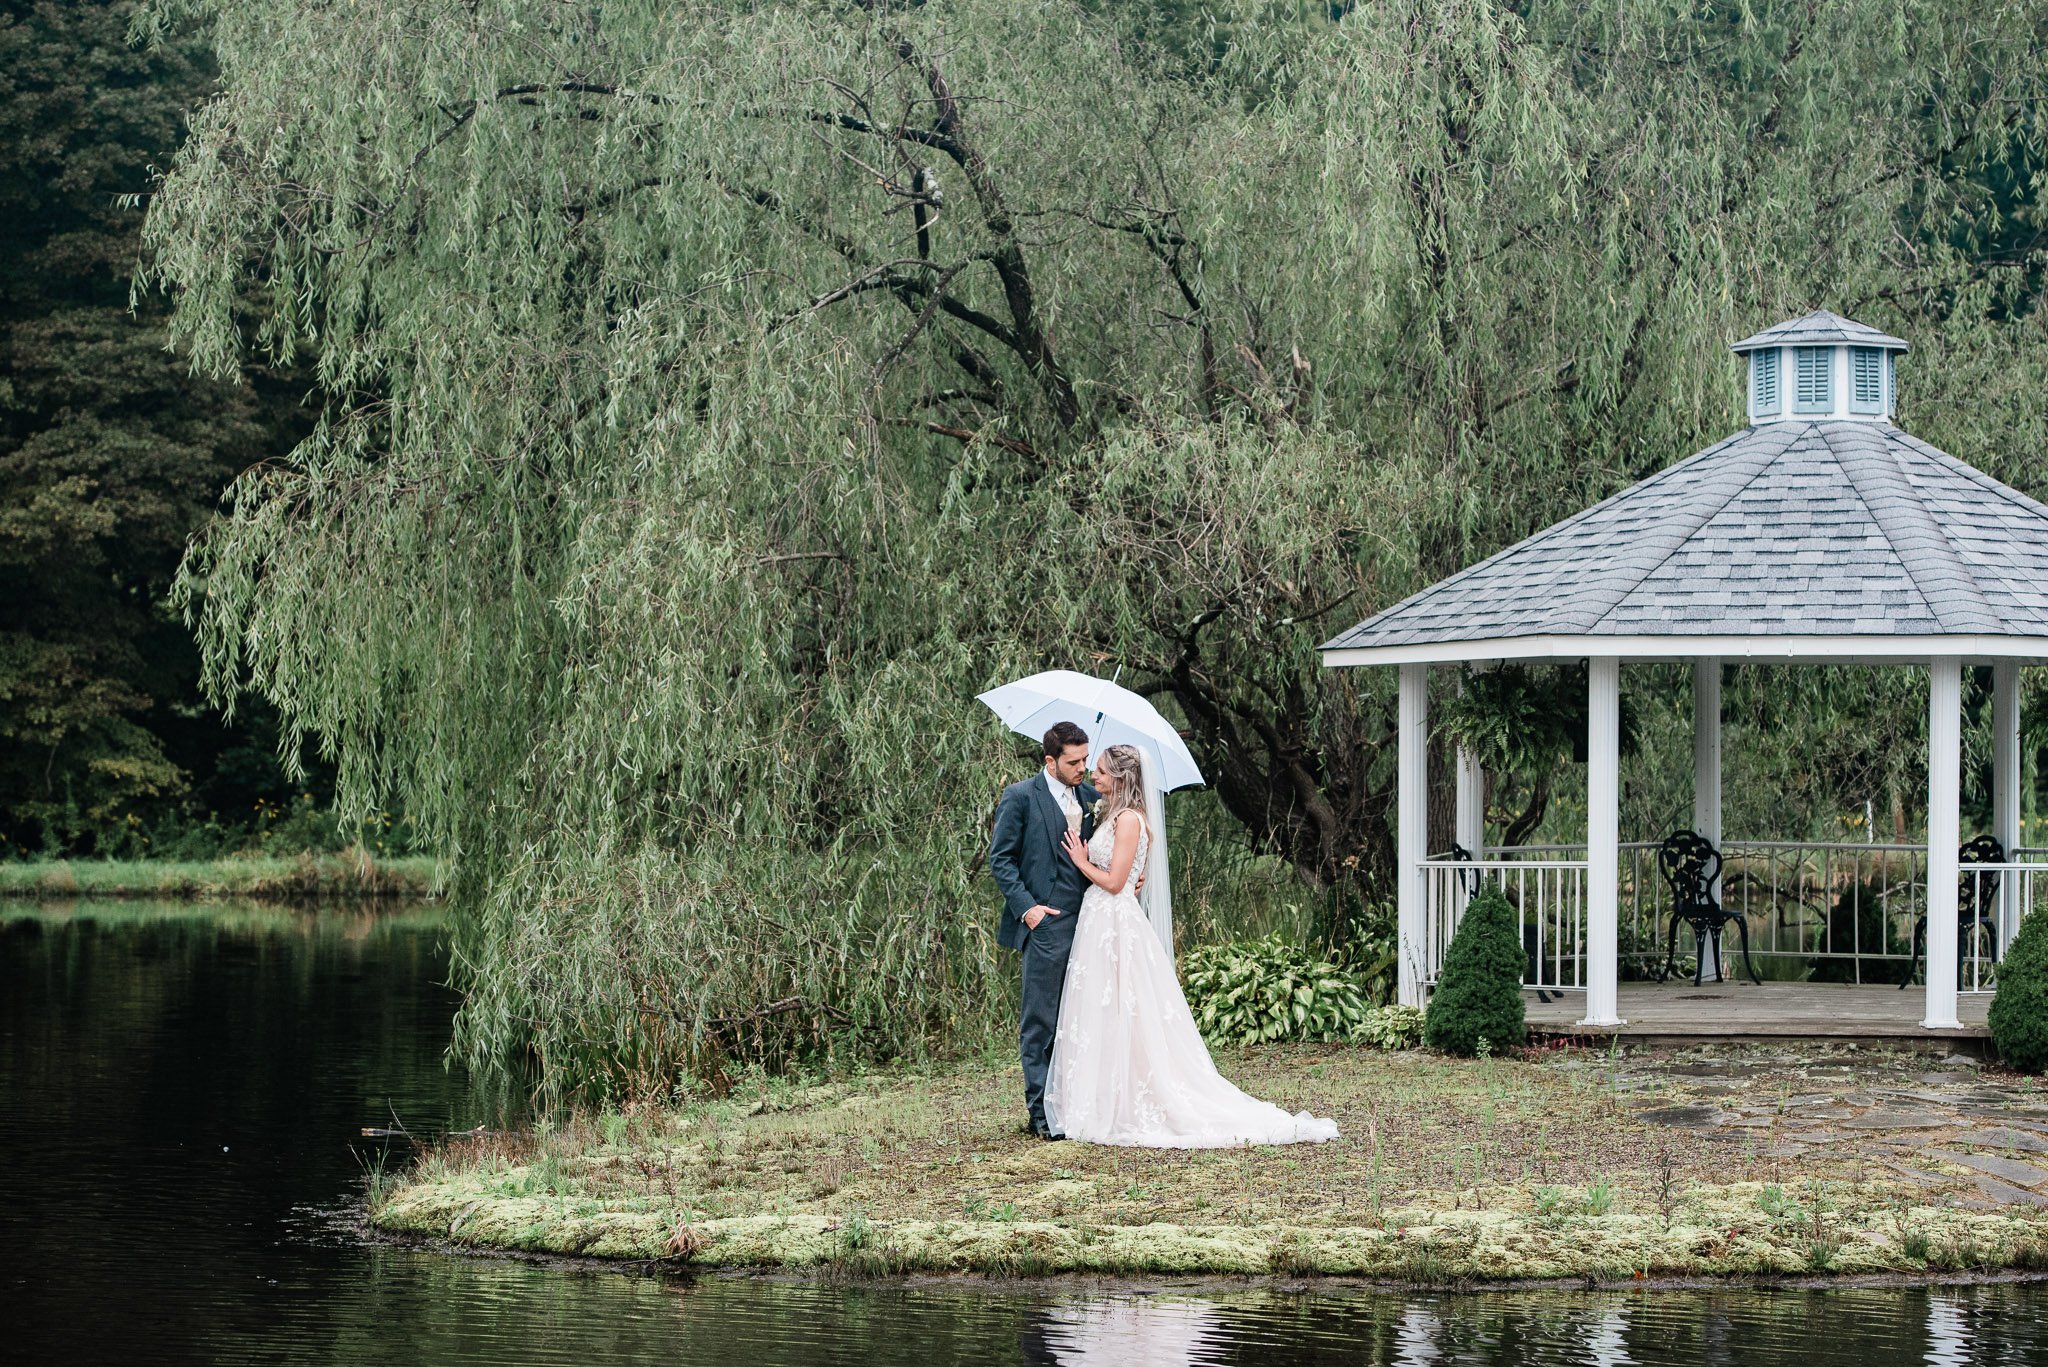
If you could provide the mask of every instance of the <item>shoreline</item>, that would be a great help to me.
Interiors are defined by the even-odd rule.
[[[840,1267],[726,1265],[674,1258],[628,1259],[469,1244],[444,1237],[379,1228],[364,1208],[355,1229],[359,1237],[387,1246],[457,1258],[512,1262],[570,1272],[689,1280],[702,1277],[808,1285],[854,1282],[992,1294],[1041,1294],[1049,1289],[1110,1295],[1231,1295],[1260,1292],[1377,1291],[1428,1291],[1457,1294],[1672,1292],[1750,1288],[1777,1290],[1838,1290],[2048,1284],[2048,1270],[2011,1268],[1860,1273],[1775,1273],[1673,1276],[1611,1280],[1519,1277],[1427,1283],[1339,1274],[1258,1273],[1112,1274],[1070,1271],[1018,1277],[963,1269],[862,1274]]]
[[[1577,1049],[1474,1062],[1331,1045],[1222,1052],[1221,1067],[1257,1094],[1337,1118],[1345,1133],[1327,1146],[1155,1152],[1035,1141],[1016,1133],[1011,1068],[991,1061],[801,1085],[762,1080],[726,1099],[583,1118],[533,1134],[455,1141],[374,1196],[368,1218],[379,1232],[461,1248],[634,1265],[828,1277],[1349,1279],[1411,1287],[1722,1284],[1752,1279],[1929,1278],[2048,1271],[2048,1195],[1987,1178],[1986,1163],[2017,1177],[2026,1164],[1980,1152],[1952,1126],[1934,1139],[1929,1117],[1865,1108],[1835,1145],[1764,1144],[1750,1116],[1674,1132],[1669,1117],[1729,1088],[1691,1054],[1590,1055]],[[1849,1049],[1784,1063],[1786,1074],[1855,1073],[1840,1090],[1852,1098],[1929,1067],[1924,1055]],[[2038,1083],[2010,1082],[2012,1116],[2042,1116]],[[1971,1069],[1954,1084],[1959,1105],[1985,1105],[1986,1081]],[[1760,1096],[1791,1096],[1784,1078],[1741,1073]],[[1756,1051],[1725,1051],[1739,1072]]]
[[[385,1234],[420,1236],[456,1250],[551,1256],[621,1266],[799,1273],[827,1277],[955,1276],[1037,1281],[1052,1278],[1228,1277],[1263,1282],[1326,1281],[1471,1290],[1725,1285],[1801,1281],[1834,1286],[1855,1278],[1919,1281],[2004,1273],[2024,1279],[2048,1275],[2048,1221],[2024,1215],[1893,1204],[1897,1191],[1866,1192],[1878,1207],[1834,1225],[1836,1270],[1816,1272],[1808,1240],[1756,1233],[1728,1240],[1719,1225],[1662,1225],[1644,1216],[1589,1217],[1552,1226],[1420,1208],[1398,1212],[1413,1223],[1395,1228],[1274,1226],[1136,1227],[971,1221],[875,1223],[856,1245],[843,1224],[816,1217],[769,1216],[685,1224],[622,1212],[583,1216],[546,1202],[484,1201],[468,1191],[392,1199],[370,1217]],[[1895,1214],[1911,1221],[1933,1244],[1926,1258],[1906,1255],[1889,1224]],[[1723,1212],[1739,1210],[1757,1191],[1740,1185],[1705,1195]]]
[[[85,898],[151,898],[194,901],[233,898],[268,901],[418,899],[433,896],[437,860],[428,855],[382,859],[347,852],[326,854],[232,856],[204,861],[139,860],[135,861],[69,860],[0,862],[0,900],[57,901]]]

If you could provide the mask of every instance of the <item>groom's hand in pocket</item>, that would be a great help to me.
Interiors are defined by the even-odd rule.
[[[1061,913],[1056,909],[1039,903],[1030,908],[1023,914],[1022,919],[1028,930],[1035,931],[1044,919],[1050,917],[1058,917]]]

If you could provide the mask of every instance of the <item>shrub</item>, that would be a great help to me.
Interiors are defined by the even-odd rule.
[[[2027,916],[1997,969],[1997,989],[1987,1018],[1993,1042],[2000,1059],[2010,1066],[2028,1072],[2039,1072],[2048,1066],[2048,916]]]
[[[1374,1025],[1376,1014],[1358,977],[1342,964],[1273,935],[1257,940],[1205,947],[1186,956],[1185,991],[1198,1026],[1212,1044],[1251,1044],[1290,1040],[1323,1041],[1359,1039]]]
[[[1485,1047],[1491,1051],[1525,1042],[1526,1030],[1521,985],[1526,959],[1517,936],[1515,911],[1497,884],[1489,883],[1472,899],[1446,952],[1437,987],[1428,1004],[1422,1042],[1450,1053],[1472,1056]]]
[[[1905,954],[1911,946],[1909,925],[1902,940],[1888,913],[1890,891],[1899,886],[1874,878],[1844,886],[1829,909],[1826,943],[1834,952],[1815,961],[1808,981],[1836,983],[1897,983],[1907,981],[1914,968],[1909,961],[1877,959],[1884,954]],[[1724,941],[1724,962],[1730,951],[1730,941]]]

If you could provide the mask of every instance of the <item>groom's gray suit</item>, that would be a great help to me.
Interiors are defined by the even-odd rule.
[[[1068,823],[1042,772],[1005,789],[998,807],[989,856],[989,867],[1005,899],[997,943],[1022,952],[1022,1004],[1019,1042],[1028,1111],[1033,1129],[1045,1127],[1043,1097],[1070,950],[1082,899],[1089,882],[1061,847]],[[1086,841],[1094,832],[1093,808],[1099,794],[1084,783],[1073,790],[1082,810],[1080,837]],[[1043,918],[1035,930],[1027,928],[1022,916],[1035,904],[1054,908],[1062,914]]]

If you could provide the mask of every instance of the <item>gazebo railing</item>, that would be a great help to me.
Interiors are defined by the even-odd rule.
[[[1517,935],[1527,962],[1525,986],[1547,989],[1582,989],[1584,985],[1586,882],[1586,861],[1533,861],[1509,859],[1470,861],[1442,858],[1424,862],[1423,981],[1433,986],[1441,969],[1444,953],[1471,896],[1483,882],[1497,881],[1517,912]]]
[[[1925,847],[1844,842],[1727,841],[1723,845],[1720,904],[1745,918],[1758,971],[1767,979],[1897,984],[1919,976],[1925,961],[1926,859]],[[1576,989],[1584,986],[1585,846],[1543,845],[1490,849],[1484,862],[1437,857],[1425,862],[1425,981],[1432,984],[1465,902],[1482,879],[1498,879],[1518,910],[1525,947],[1539,950],[1527,986]],[[1982,992],[1995,988],[1995,964],[2023,920],[2048,897],[2048,848],[2020,847],[2010,863],[1964,866],[1959,895],[1958,949],[1961,991]],[[1618,941],[1623,979],[1656,977],[1667,961],[1671,894],[1658,869],[1656,842],[1626,842],[1620,848]],[[1694,944],[1691,932],[1681,924],[1676,944],[1678,964],[1690,976]],[[1742,971],[1733,927],[1723,942],[1724,973],[1731,977]]]

